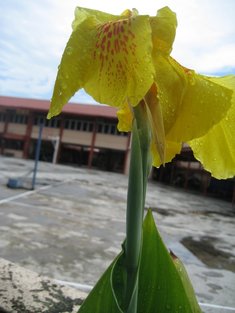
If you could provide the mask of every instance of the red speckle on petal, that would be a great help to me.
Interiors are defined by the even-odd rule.
[[[106,40],[106,36],[104,36],[102,40],[102,44],[104,44]]]
[[[135,35],[129,30],[128,32],[133,39],[135,38]]]
[[[120,32],[120,22],[117,22],[117,36]]]
[[[111,39],[113,32],[112,31],[109,31],[107,35],[109,39],[110,37]]]
[[[109,40],[107,43],[107,52],[109,52],[110,51],[111,43]]]
[[[124,35],[123,38],[126,42],[130,39],[129,38],[127,35]]]
[[[105,25],[103,30],[105,33],[108,32],[111,26],[110,24],[106,25]]]
[[[120,48],[118,39],[115,39],[114,44],[115,52],[119,52],[120,50]]]
[[[117,33],[117,28],[116,24],[113,24],[113,34],[116,35]]]
[[[122,40],[120,40],[120,42],[121,46],[122,46],[126,47],[126,42]]]
[[[124,46],[123,50],[127,55],[128,53],[128,51]]]

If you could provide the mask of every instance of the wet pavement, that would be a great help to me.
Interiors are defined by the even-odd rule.
[[[37,175],[36,190],[16,189],[9,189],[6,185],[9,178],[20,178],[24,186],[29,186],[33,174],[27,175],[32,170],[34,165],[33,161],[0,157],[0,257],[10,260],[39,273],[60,280],[89,285],[93,285],[118,252],[125,235],[125,210],[127,179],[125,175],[51,164],[40,162]],[[146,206],[153,209],[155,219],[161,234],[167,246],[178,256],[182,259],[190,276],[200,302],[205,303],[202,307],[204,312],[235,312],[235,208],[228,202],[194,194],[150,181],[148,187]]]

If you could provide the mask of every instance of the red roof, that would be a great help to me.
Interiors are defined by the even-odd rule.
[[[63,107],[62,113],[67,114],[78,115],[95,116],[99,117],[116,118],[116,114],[117,108],[111,107],[104,105],[92,105],[88,104],[68,103]],[[6,96],[0,96],[0,107],[4,107],[10,109],[20,109],[37,111],[44,112],[48,112],[50,104],[50,101],[46,100],[33,99],[25,98],[10,97]]]

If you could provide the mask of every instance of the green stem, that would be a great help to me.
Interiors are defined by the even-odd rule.
[[[125,243],[127,277],[126,298],[126,312],[131,313],[136,313],[137,305],[137,292],[138,290],[137,285],[135,292],[134,290],[136,283],[139,261],[141,249],[142,233],[142,211],[143,189],[143,181],[142,160],[139,137],[137,128],[136,121],[134,121],[132,134],[131,155],[129,173],[129,179],[127,201],[126,229],[126,245]]]
[[[126,230],[126,240],[125,247],[126,259],[127,281],[126,285],[125,312],[128,313],[137,313],[138,287],[138,273],[142,244],[142,228],[144,209],[147,180],[149,168],[148,164],[149,158],[149,145],[150,139],[148,126],[143,117],[143,108],[140,104],[134,111],[135,119],[133,125],[131,150],[131,154],[129,174],[129,179],[127,201]]]
[[[134,108],[134,114],[136,118],[137,123],[137,127],[140,141],[140,146],[142,158],[143,183],[143,209],[144,209],[146,193],[147,184],[148,176],[150,172],[152,161],[150,151],[150,138],[151,138],[149,126],[148,122],[146,122],[147,118],[147,114],[145,106],[144,107],[141,103],[140,105]]]

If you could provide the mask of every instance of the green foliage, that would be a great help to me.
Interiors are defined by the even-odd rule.
[[[141,258],[139,266],[139,284],[135,283],[134,290],[138,285],[138,313],[164,313],[168,312],[177,313],[202,313],[196,299],[193,289],[185,269],[179,259],[167,250],[158,232],[151,212],[149,211],[145,218],[143,226],[143,244]],[[109,267],[88,296],[81,307],[78,313],[119,313],[128,312],[128,307],[131,307],[132,298],[128,298],[128,304],[125,298],[126,291],[125,280],[126,275],[125,262],[125,251],[123,250]],[[136,283],[138,279],[136,274]],[[135,294],[133,289],[132,294]]]

